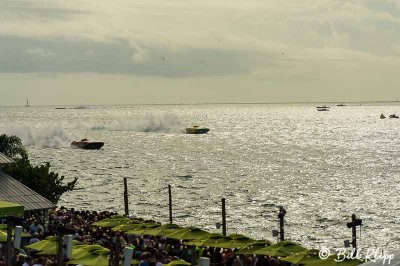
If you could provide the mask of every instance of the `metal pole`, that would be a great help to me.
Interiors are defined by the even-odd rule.
[[[281,205],[278,216],[280,223],[280,241],[284,241],[284,216],[286,215],[286,211]]]
[[[124,181],[124,200],[125,214],[128,218],[129,215],[129,209],[128,192],[127,183],[127,179],[125,176]]]
[[[357,247],[356,232],[356,224],[355,226],[356,220],[356,215],[354,214],[352,214],[352,226],[353,224],[352,229],[352,246],[355,252],[357,252],[356,249],[357,251]]]
[[[222,198],[222,222],[223,236],[226,236],[226,213],[225,202],[225,198]]]
[[[169,183],[168,187],[169,199],[169,221],[171,225],[173,223],[172,212],[172,199],[171,186]]]
[[[11,265],[12,253],[12,244],[11,240],[12,236],[12,230],[13,224],[12,217],[7,217],[7,242],[6,255],[6,259],[7,265]]]

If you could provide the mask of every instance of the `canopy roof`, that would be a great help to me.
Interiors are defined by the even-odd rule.
[[[0,165],[4,164],[8,164],[15,163],[15,161],[4,154],[0,152]]]
[[[10,176],[1,171],[0,172],[0,201],[5,201],[17,203],[23,206],[26,211],[50,209],[56,208],[56,205],[51,202],[36,192],[21,183]]]

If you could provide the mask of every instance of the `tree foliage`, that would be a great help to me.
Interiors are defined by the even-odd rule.
[[[16,163],[7,165],[3,169],[3,171],[49,200],[55,204],[58,202],[62,194],[66,192],[71,191],[75,188],[77,182],[77,178],[70,182],[63,184],[64,176],[59,176],[59,174],[50,171],[50,163],[38,166],[31,165],[26,152],[22,145],[21,140],[16,136],[12,136],[0,135],[0,151],[11,157],[18,155],[22,158],[15,159]]]
[[[26,151],[22,144],[22,142],[20,138],[16,136],[12,135],[13,136],[7,136],[6,134],[2,134],[1,136],[0,134],[0,152],[12,158],[18,155],[22,157],[24,155],[26,155]]]

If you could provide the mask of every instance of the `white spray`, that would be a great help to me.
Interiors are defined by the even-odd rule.
[[[61,125],[56,125],[52,126],[37,127],[33,128],[25,126],[1,127],[0,132],[10,135],[15,135],[21,138],[23,145],[28,146],[49,147],[53,147],[57,148],[62,147],[66,147],[70,145],[71,139],[74,139],[71,135],[67,133]]]
[[[163,115],[161,116],[147,116],[142,118],[129,120],[119,120],[112,122],[108,124],[100,125],[93,125],[89,128],[92,130],[124,131],[147,132],[153,132],[176,133],[183,133],[183,126],[181,122],[177,116],[173,115]]]

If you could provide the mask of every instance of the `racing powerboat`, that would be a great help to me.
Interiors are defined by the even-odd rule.
[[[208,128],[199,127],[198,125],[195,125],[189,128],[186,128],[186,133],[189,134],[204,134],[208,132],[209,132],[210,129]]]
[[[71,143],[71,147],[76,148],[86,149],[91,150],[99,149],[103,147],[104,146],[104,142],[92,142],[87,139],[83,139],[80,141],[74,141]]]

